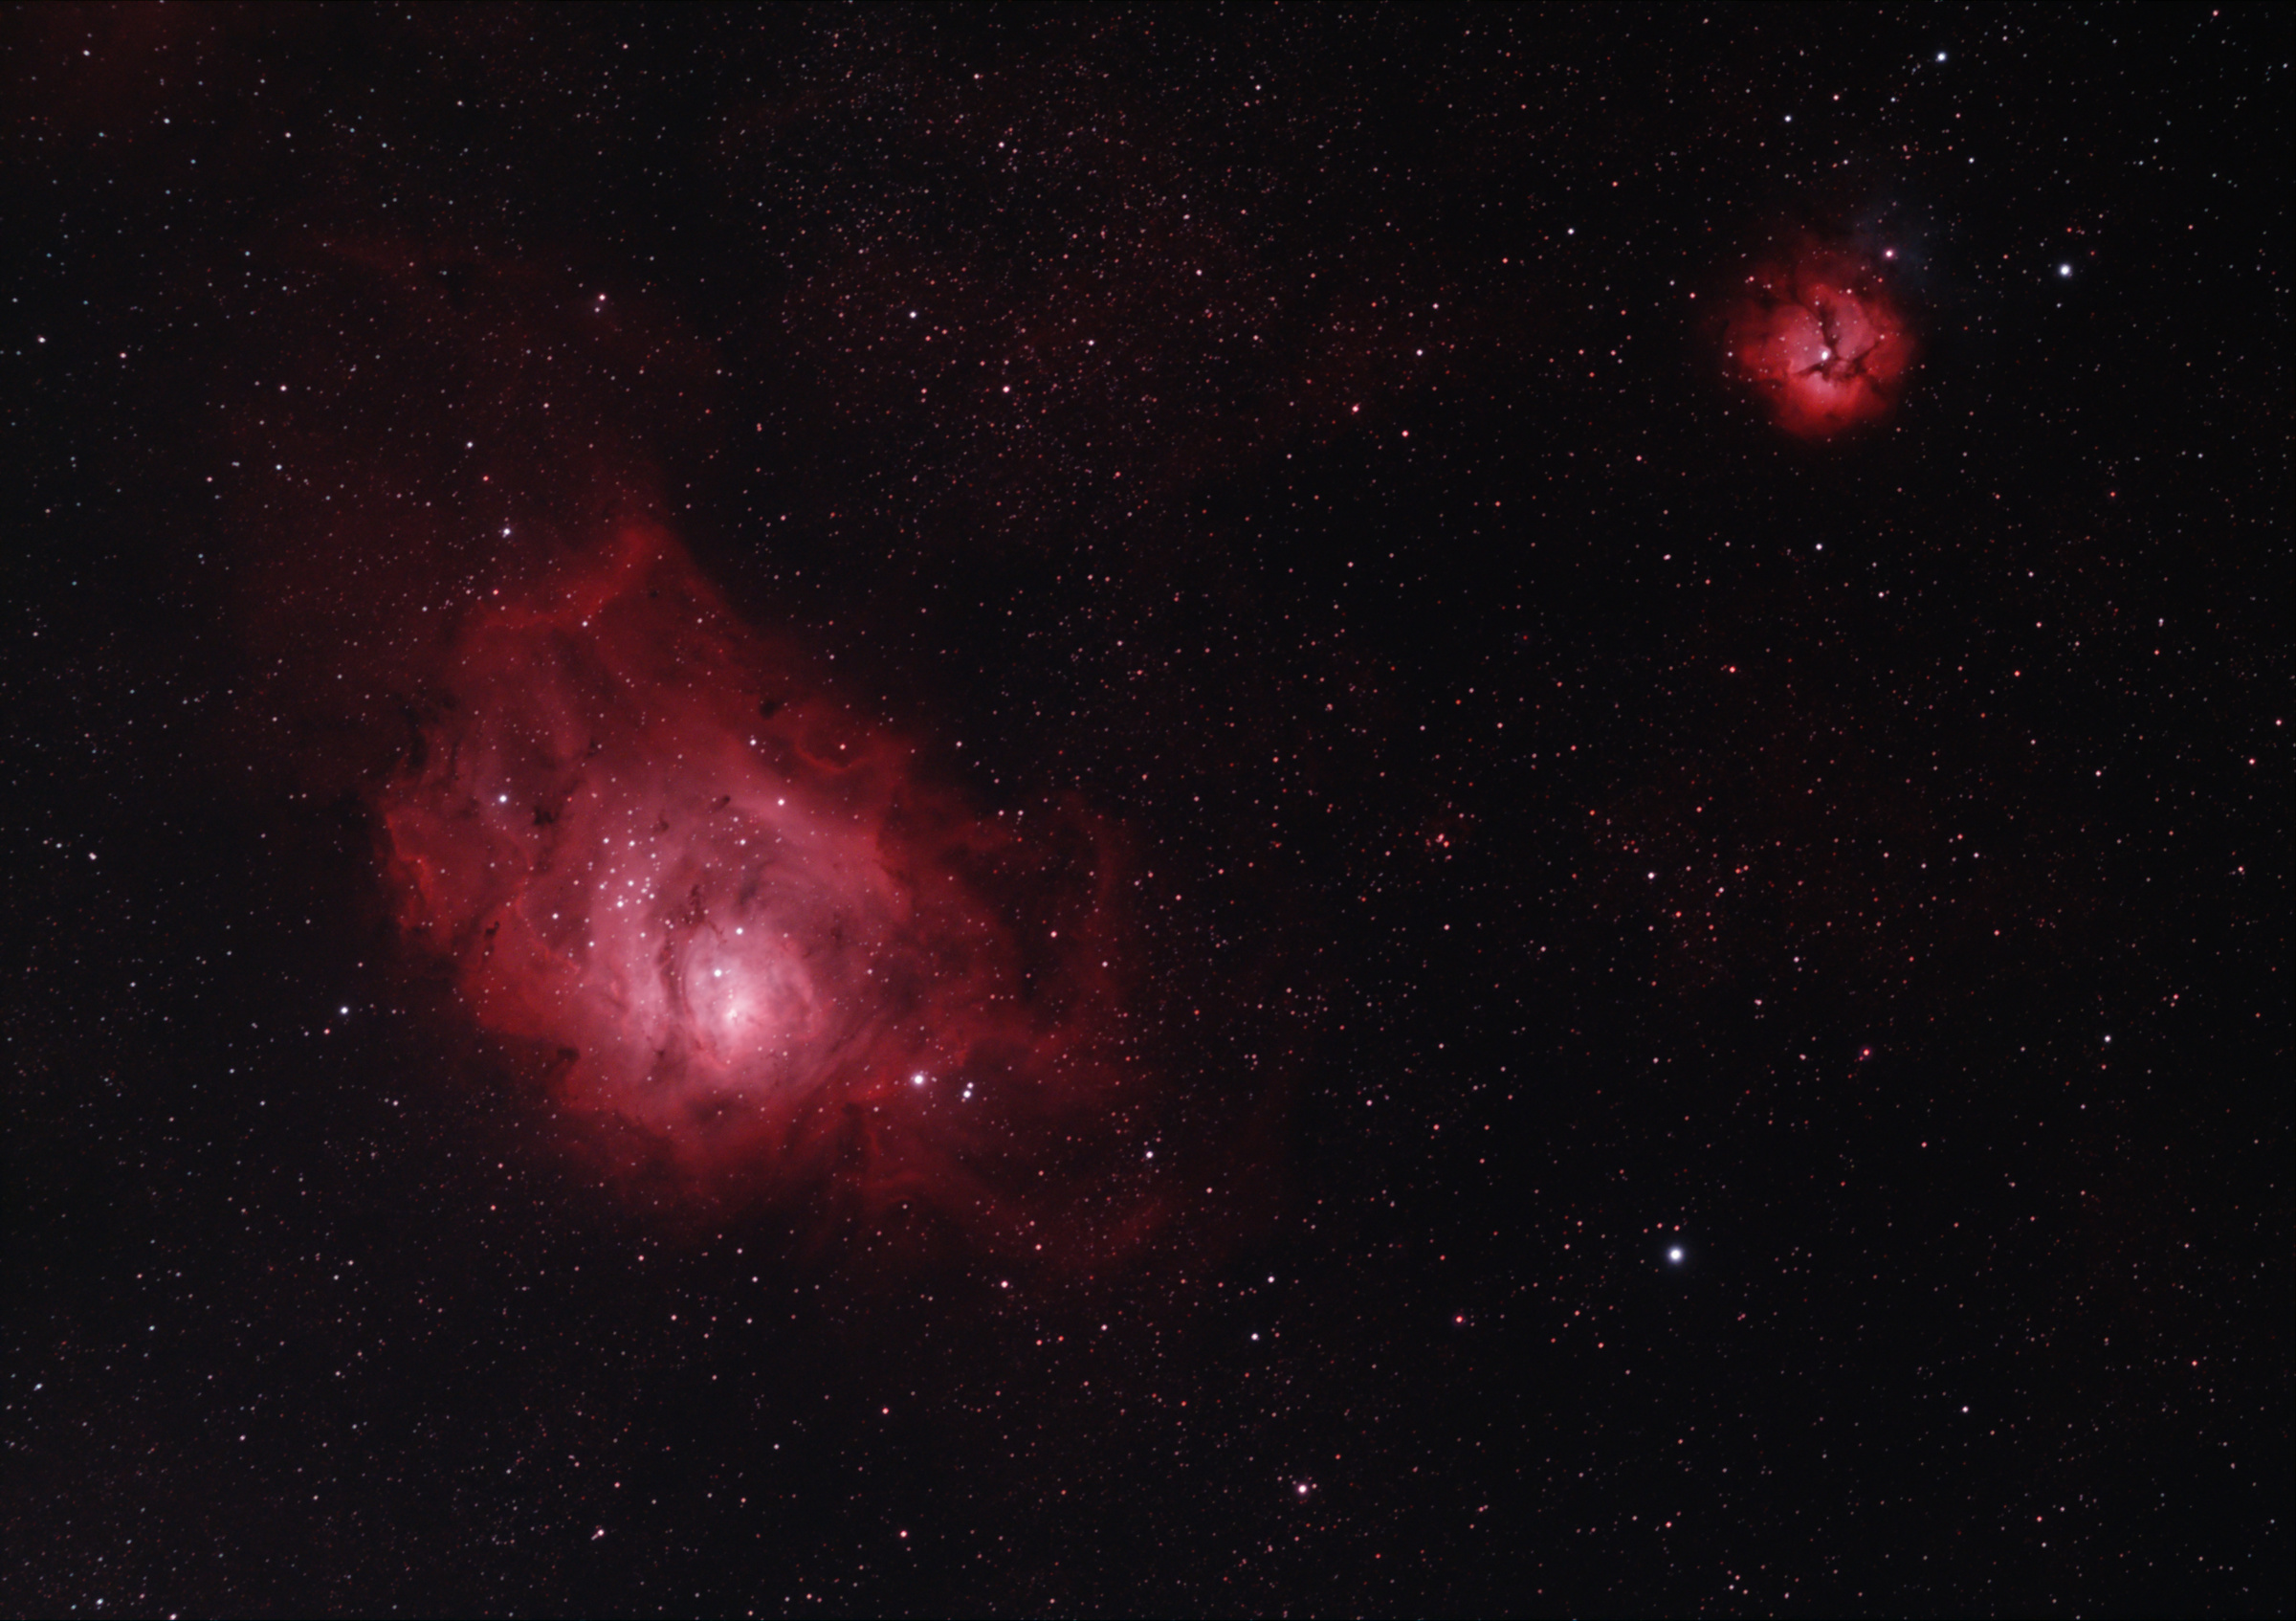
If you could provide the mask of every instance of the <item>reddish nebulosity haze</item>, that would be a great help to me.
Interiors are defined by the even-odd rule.
[[[1126,1205],[1116,1141],[1136,1120],[1123,1037],[1116,859],[1109,833],[1078,811],[982,817],[957,791],[920,777],[908,744],[854,721],[806,682],[799,664],[738,621],[673,536],[638,520],[528,589],[476,607],[454,639],[414,758],[380,791],[383,851],[401,928],[424,951],[445,958],[476,1021],[540,1063],[554,1101],[627,1180],[705,1205],[845,1190],[872,1210],[908,1202],[976,1232],[1028,1228],[1062,1167],[1087,1178],[1103,1209]]]
[[[1799,437],[1821,437],[1887,417],[1893,409],[1916,349],[1907,316],[1885,283],[1882,264],[1847,247],[1806,243],[1787,256],[1760,262],[1750,272],[1730,315],[1726,340],[1733,366],[1761,394],[1777,425]]]

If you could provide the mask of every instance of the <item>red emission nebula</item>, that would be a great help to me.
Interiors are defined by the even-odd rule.
[[[1124,1125],[1128,1103],[1112,932],[1117,881],[1110,837],[1080,812],[1052,812],[1027,840],[916,773],[912,748],[799,690],[798,666],[736,619],[680,545],[657,526],[636,522],[531,591],[485,602],[458,631],[413,758],[380,793],[384,856],[402,930],[425,951],[444,958],[477,1021],[541,1064],[553,1099],[624,1176],[708,1202],[846,1185],[873,1209],[911,1199],[974,1229],[1025,1227],[1034,1218],[1000,1193],[1057,1161],[1073,1172]]]
[[[1916,350],[1904,311],[1885,285],[1882,265],[1849,248],[1807,243],[1787,256],[1760,262],[1751,271],[1731,311],[1725,339],[1733,368],[1762,396],[1777,425],[1799,437],[1822,437],[1890,414]]]

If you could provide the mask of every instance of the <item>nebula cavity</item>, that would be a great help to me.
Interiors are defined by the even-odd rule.
[[[1750,272],[1730,314],[1726,341],[1733,368],[1759,394],[1778,426],[1800,437],[1825,437],[1860,424],[1883,420],[1892,411],[1915,352],[1909,320],[1885,284],[1885,263],[1849,247],[1806,243],[1793,253],[1759,263]]]
[[[529,590],[484,601],[458,630],[408,760],[379,795],[383,855],[400,926],[421,953],[443,959],[475,1019],[527,1058],[560,1110],[624,1169],[701,1196],[798,1193],[838,1180],[879,1203],[913,1197],[968,1219],[1021,1219],[1009,1191],[1018,1177],[1041,1191],[1047,1154],[1073,1166],[1079,1147],[1121,1132],[1127,1113],[1113,839],[1081,811],[987,817],[916,771],[913,746],[853,720],[733,614],[677,541],[654,524],[631,522]]]

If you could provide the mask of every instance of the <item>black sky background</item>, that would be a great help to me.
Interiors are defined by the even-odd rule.
[[[919,10],[41,8],[0,21],[5,506],[6,1262],[0,1277],[0,1606],[13,1611],[2281,1612],[2288,1610],[2287,25],[2264,9]],[[693,1226],[603,1191],[553,1140],[548,1105],[407,969],[389,935],[363,788],[402,751],[415,598],[436,611],[519,576],[533,533],[575,536],[605,486],[640,491],[744,611],[992,810],[1071,796],[1121,827],[1153,894],[1139,917],[1172,1157],[1207,1189],[1145,1254],[1089,1277],[785,1207]],[[1784,439],[1723,376],[1717,311],[1753,253],[1808,228],[1897,245],[1926,351],[1894,422],[1821,445]]]

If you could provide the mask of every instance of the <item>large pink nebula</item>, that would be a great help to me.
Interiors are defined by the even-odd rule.
[[[1799,436],[1821,437],[1889,415],[1916,350],[1905,313],[1885,286],[1881,265],[1847,248],[1806,244],[1793,254],[1758,264],[1750,272],[1730,315],[1726,340],[1733,366],[1766,402],[1777,424]]]
[[[1126,1098],[1114,935],[1119,881],[1107,834],[1079,813],[1040,815],[1028,836],[919,776],[912,749],[804,689],[797,664],[737,621],[678,544],[657,526],[632,522],[519,599],[488,602],[462,626],[415,757],[380,795],[386,863],[401,926],[424,949],[446,959],[476,1021],[534,1054],[557,1104],[622,1167],[703,1197],[804,1191],[838,1180],[878,1204],[914,1197],[962,1221],[1019,1222],[1052,1156],[1065,1162],[1124,1131]]]

